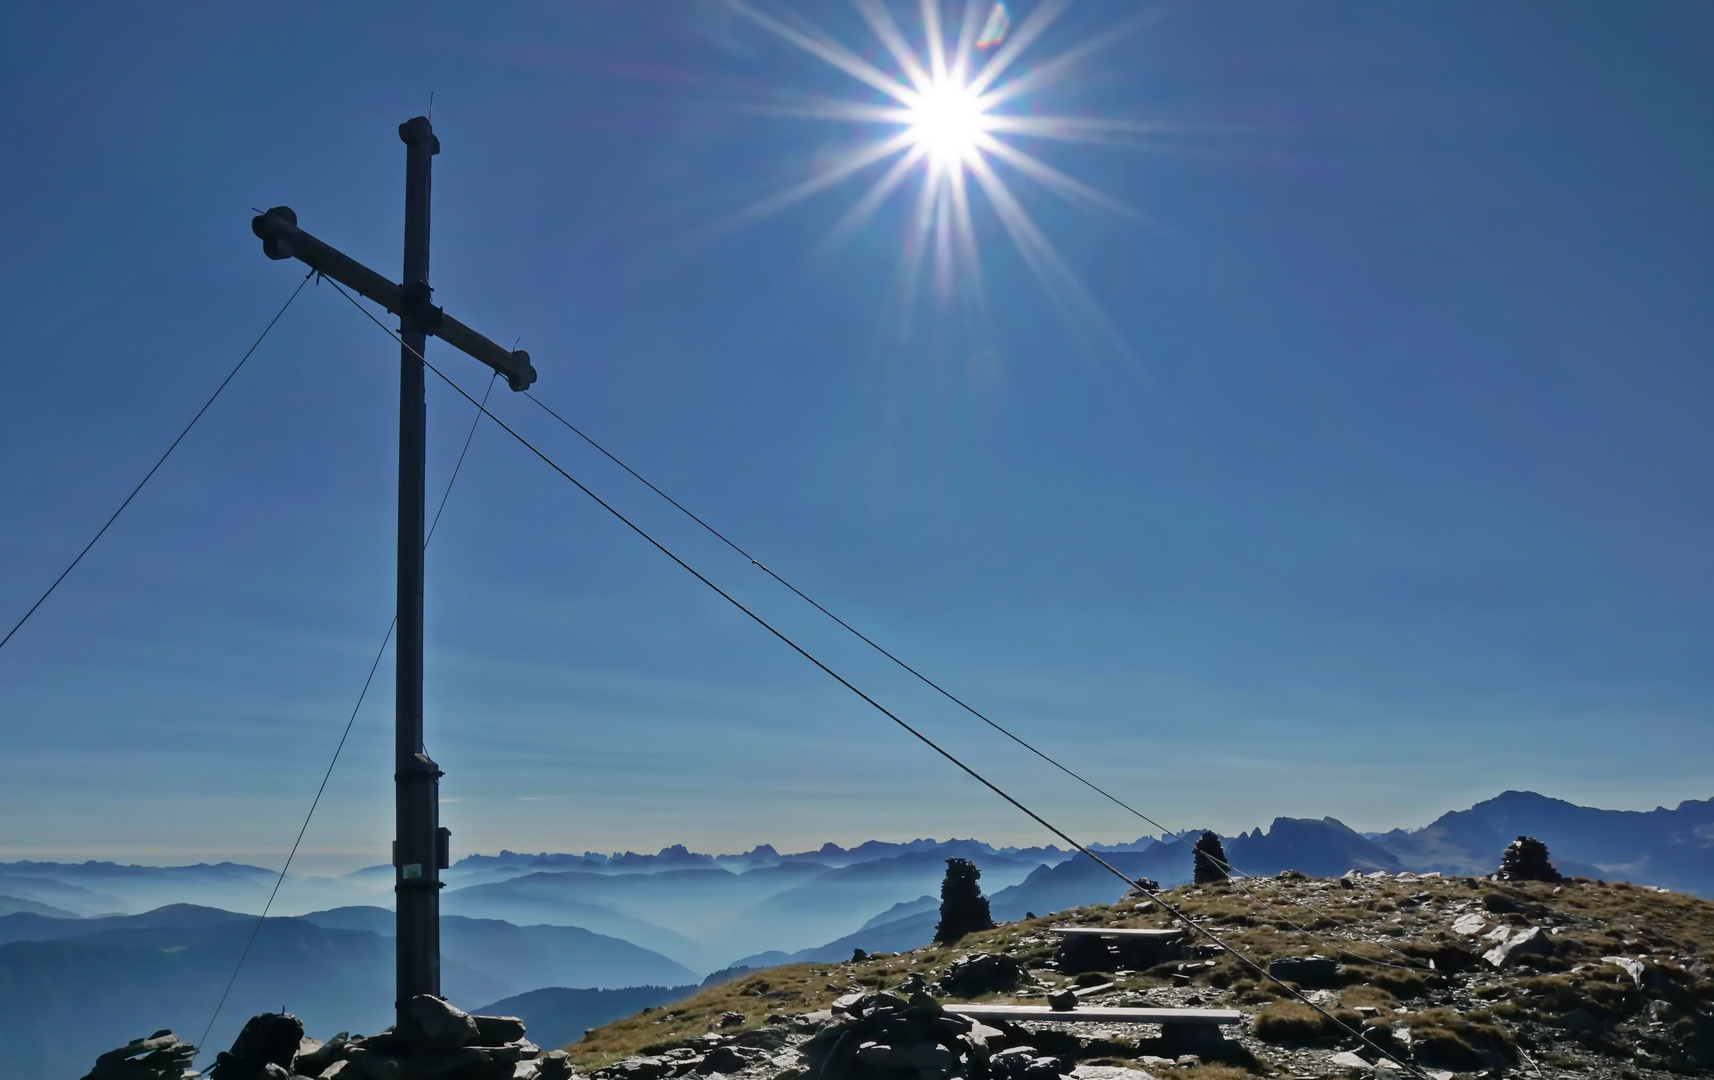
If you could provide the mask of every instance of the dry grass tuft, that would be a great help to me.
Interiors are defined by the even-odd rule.
[[[1254,1080],[1253,1075],[1244,1069],[1233,1065],[1215,1064],[1200,1065],[1162,1070],[1162,1074],[1174,1080]]]
[[[1469,1072],[1502,1061],[1514,1065],[1518,1059],[1516,1049],[1510,1037],[1499,1027],[1469,1014],[1460,1014],[1445,1007],[1410,1014],[1403,1018],[1408,1022],[1415,1056],[1418,1062],[1427,1066]]]
[[[1389,1013],[1397,1007],[1399,1001],[1393,994],[1382,988],[1371,985],[1361,984],[1346,987],[1339,996],[1342,1006],[1353,1009],[1360,1006],[1371,1006]]]
[[[1252,1022],[1252,1032],[1265,1042],[1301,1045],[1307,1045],[1335,1039],[1343,1035],[1343,1031],[1335,1022],[1309,1006],[1295,1001],[1277,1000],[1266,1005],[1257,1012]],[[1349,1010],[1333,1009],[1333,1016],[1351,1029],[1357,1029],[1363,1020],[1358,1014]]]
[[[726,1013],[740,1013],[744,1021],[720,1029],[729,1035],[767,1025],[769,1016],[794,1014],[825,1009],[838,995],[862,988],[847,969],[858,965],[800,964],[768,969],[703,991],[680,1003],[629,1017],[590,1031],[584,1038],[566,1047],[574,1062],[590,1069],[643,1051],[650,1046],[685,1039],[712,1030]]]

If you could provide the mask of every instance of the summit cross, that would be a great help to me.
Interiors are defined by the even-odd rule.
[[[396,902],[396,1014],[399,1033],[421,1036],[408,1008],[412,998],[422,994],[440,995],[439,871],[450,866],[450,833],[438,821],[438,782],[443,773],[426,752],[423,731],[423,613],[426,402],[423,353],[428,335],[436,336],[504,375],[512,391],[525,391],[537,378],[527,352],[505,349],[433,306],[429,275],[431,164],[440,147],[428,118],[419,116],[399,125],[399,136],[407,148],[406,167],[403,273],[397,284],[300,229],[290,207],[276,207],[252,219],[252,228],[270,259],[299,259],[314,270],[379,304],[400,318],[399,479],[398,491],[395,776],[396,837],[393,844]]]

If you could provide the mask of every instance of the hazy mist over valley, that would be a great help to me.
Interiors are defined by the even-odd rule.
[[[1114,900],[1124,888],[1092,861],[1053,847],[996,849],[977,840],[920,840],[784,853],[762,846],[736,855],[709,855],[674,846],[655,853],[467,855],[446,872],[442,922],[445,992],[451,1001],[469,1009],[543,988],[691,987],[721,968],[849,958],[854,949],[893,952],[927,944],[939,915],[938,892],[948,857],[972,860],[998,920]],[[165,867],[10,861],[0,870],[0,1040],[76,1017],[80,1035],[62,1048],[65,1069],[141,1024],[192,1024],[231,971],[278,871],[229,863]],[[1363,835],[1332,819],[1282,819],[1223,840],[1235,870],[1261,875],[1292,869],[1332,877],[1351,870],[1476,875],[1491,872],[1507,842],[1522,831],[1547,840],[1562,871],[1714,896],[1714,798],[1644,813],[1588,808],[1526,792],[1509,792],[1411,831]],[[289,876],[212,1038],[229,1040],[243,1019],[289,995],[293,1009],[320,1029],[373,1030],[385,1025],[391,967],[391,867],[373,867],[337,877]],[[1127,874],[1174,887],[1191,879],[1190,847],[1173,839],[1142,836],[1135,843],[1098,846],[1101,855]]]

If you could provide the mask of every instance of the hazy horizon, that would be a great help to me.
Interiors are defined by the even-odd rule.
[[[1033,843],[1021,840],[997,841],[981,835],[928,837],[900,835],[894,836],[869,835],[792,841],[767,839],[706,849],[678,840],[605,849],[567,846],[523,849],[506,843],[483,850],[454,849],[454,862],[475,855],[495,856],[506,849],[520,855],[597,853],[613,857],[625,853],[655,855],[676,844],[687,847],[692,853],[720,857],[739,855],[769,843],[782,855],[812,853],[829,841],[847,849],[867,841],[904,844],[914,841],[974,840],[999,848],[1027,848],[1056,846],[1066,851],[1064,842],[1050,835]],[[168,847],[123,849],[93,847],[84,849],[48,848],[0,848],[0,862],[26,861],[57,862],[107,861],[148,866],[182,866],[228,862],[278,870],[290,847],[199,851]],[[300,848],[291,866],[295,875],[333,877],[388,864],[385,845],[341,851]],[[1159,835],[1146,829],[1133,835],[1079,835],[1074,838],[1085,844],[1117,845]],[[1427,826],[1432,819],[1371,826],[1341,819],[1348,826],[1359,833],[1378,833],[1400,828],[1411,831]],[[1243,826],[1232,827],[1200,822],[1186,824],[1179,830],[1211,827],[1227,837],[1256,828],[1269,829],[1273,817]],[[1647,806],[1599,806],[1606,810],[1649,811],[1713,797],[1707,793]],[[1448,806],[1444,812],[1468,809],[1464,806]],[[1274,815],[1320,817],[1338,815]],[[1550,792],[1539,792],[1550,798],[1558,798]]]

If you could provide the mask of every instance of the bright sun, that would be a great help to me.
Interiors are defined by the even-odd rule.
[[[1045,140],[1121,145],[1152,136],[1157,128],[1145,122],[1048,115],[1019,102],[1083,68],[1091,55],[1122,40],[1152,18],[1149,6],[1043,61],[1026,64],[1019,59],[1071,5],[1072,0],[1038,0],[1014,27],[1005,0],[919,0],[920,46],[913,44],[891,10],[904,0],[852,0],[852,4],[897,68],[890,72],[799,15],[790,0],[723,0],[727,7],[869,88],[858,98],[805,96],[800,103],[769,101],[768,111],[842,123],[873,124],[885,130],[879,139],[858,143],[794,185],[768,195],[717,223],[722,228],[757,221],[872,169],[878,173],[829,233],[829,246],[851,239],[911,177],[921,178],[903,229],[898,278],[900,294],[908,298],[926,276],[941,299],[952,296],[955,280],[964,279],[978,308],[983,304],[975,204],[979,197],[1060,309],[1097,330],[1128,357],[1130,350],[1010,186],[1025,179],[1076,207],[1102,209],[1133,221],[1141,220],[1131,208],[1054,167],[1029,146]],[[963,9],[950,25],[943,16],[942,6]]]
[[[986,114],[980,98],[969,85],[954,77],[942,77],[929,84],[921,93],[914,94],[905,108],[909,135],[914,145],[927,154],[936,167],[942,170],[953,170],[970,162],[986,129]]]

